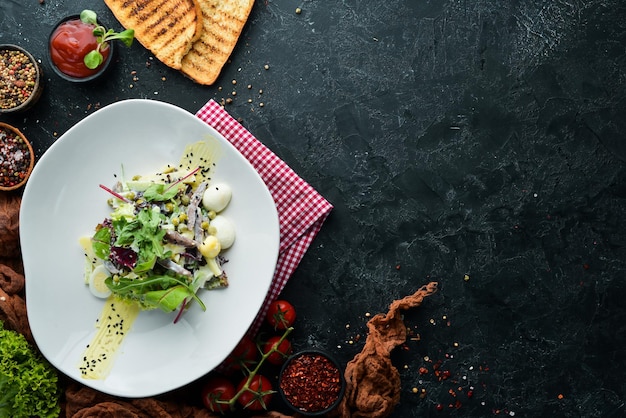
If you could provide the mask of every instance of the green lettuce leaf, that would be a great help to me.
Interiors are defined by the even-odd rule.
[[[57,418],[61,413],[59,404],[60,390],[56,370],[31,347],[23,336],[15,331],[5,330],[2,321],[0,321],[0,417],[24,418],[28,417]]]
[[[108,260],[110,252],[111,230],[107,227],[101,227],[94,235],[92,241],[92,247],[94,252],[97,257],[103,260]]]
[[[170,200],[174,198],[178,194],[179,190],[177,186],[155,183],[149,186],[144,192],[143,197],[148,201],[153,201],[162,202]]]

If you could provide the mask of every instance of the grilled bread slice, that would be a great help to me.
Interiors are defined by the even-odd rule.
[[[127,29],[135,29],[135,39],[154,54],[156,58],[168,66],[177,70],[181,70],[183,57],[187,54],[195,41],[199,39],[202,31],[202,11],[198,0],[104,0],[106,4],[120,23]]]
[[[199,0],[201,6],[203,26],[199,40],[193,43],[192,49],[183,57],[181,72],[199,84],[210,85],[214,83],[232,52],[235,46],[252,9],[255,0]]]

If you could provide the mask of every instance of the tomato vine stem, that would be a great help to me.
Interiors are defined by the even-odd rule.
[[[294,329],[293,327],[288,327],[279,340],[267,352],[263,353],[263,350],[259,349],[262,355],[255,367],[251,370],[244,364],[242,365],[248,374],[245,384],[241,388],[232,398],[227,401],[218,400],[215,402],[228,405],[231,410],[234,410],[234,407],[239,397],[247,391],[254,393],[256,399],[260,401],[266,410],[266,406],[263,402],[263,396],[277,392],[273,390],[265,391],[255,391],[250,389],[250,384],[253,380],[266,360],[272,354],[279,351],[278,347]]]

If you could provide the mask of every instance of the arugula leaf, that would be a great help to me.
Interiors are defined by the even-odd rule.
[[[119,282],[115,283],[112,278],[106,278],[105,283],[109,289],[117,295],[138,301],[145,305],[159,308],[166,312],[171,312],[187,298],[192,298],[198,302],[203,310],[207,309],[202,301],[195,293],[191,287],[182,280],[169,275],[160,275],[158,276],[152,276],[145,279],[137,279],[119,278]]]
[[[145,294],[144,298],[144,302],[158,307],[165,312],[173,312],[186,298],[190,296],[190,290],[181,285],[177,285],[168,289],[157,291],[152,291]]]
[[[113,282],[113,279],[110,277],[105,280],[105,284],[115,293],[122,296],[129,296],[133,298],[138,298],[142,295],[150,291],[164,289],[170,286],[180,283],[180,281],[171,276],[163,275],[157,275],[142,279],[135,279],[120,277],[118,282]]]

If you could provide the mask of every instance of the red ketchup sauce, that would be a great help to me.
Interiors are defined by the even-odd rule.
[[[97,48],[97,43],[96,38],[93,34],[94,25],[84,23],[79,19],[66,21],[58,27],[54,32],[51,38],[50,44],[51,56],[53,62],[61,72],[73,77],[82,78],[92,75],[99,71],[99,68],[93,69],[87,68],[83,60],[85,55],[91,51]],[[103,61],[106,61],[110,51],[108,45],[102,47],[100,51],[103,57]]]

